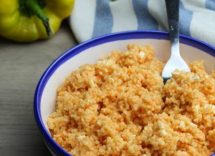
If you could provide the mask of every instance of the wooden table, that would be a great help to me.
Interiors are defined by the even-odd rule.
[[[50,63],[58,56],[67,49],[73,47],[76,43],[68,26],[63,26],[57,34],[52,39],[45,41],[41,41],[29,44],[19,44],[4,40],[5,39],[0,39],[0,156],[46,156],[50,155],[47,149],[44,144],[40,133],[36,125],[33,114],[33,98],[36,85],[41,75]]]

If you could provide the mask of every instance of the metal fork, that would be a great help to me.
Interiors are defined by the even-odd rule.
[[[176,70],[177,69],[183,71],[189,72],[190,71],[189,67],[181,56],[180,54],[179,45],[179,0],[166,0],[166,7],[168,20],[169,32],[169,37],[171,45],[171,54],[169,59],[164,67],[163,71],[162,72],[162,76],[165,82],[170,78],[172,77],[172,72]]]

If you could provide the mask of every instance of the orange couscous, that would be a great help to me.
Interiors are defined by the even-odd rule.
[[[204,70],[203,62],[199,61],[193,62],[190,66],[192,72],[188,73],[179,71],[175,71],[172,78],[164,85],[161,75],[164,64],[155,57],[152,48],[148,46],[142,47],[135,45],[129,45],[127,51],[122,53],[117,51],[110,54],[107,58],[100,60],[95,64],[82,66],[71,74],[59,88],[57,92],[56,109],[48,118],[48,127],[53,137],[62,147],[75,156],[208,156],[215,151],[215,73],[209,74]]]

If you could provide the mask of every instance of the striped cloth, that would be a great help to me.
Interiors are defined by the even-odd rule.
[[[105,34],[122,31],[133,30],[160,30],[165,31],[168,29],[166,12],[164,0],[76,0],[75,6],[70,18],[70,26],[73,31],[76,38],[80,42]],[[215,0],[181,0],[180,9],[180,32],[187,35],[204,41],[214,46],[215,46]]]

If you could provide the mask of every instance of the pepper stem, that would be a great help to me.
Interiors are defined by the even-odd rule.
[[[28,10],[28,14],[31,15],[36,15],[42,22],[46,30],[47,35],[50,36],[51,36],[51,32],[52,34],[49,22],[49,18],[44,14],[43,10],[38,1],[39,0],[24,0],[24,4],[27,10]]]

